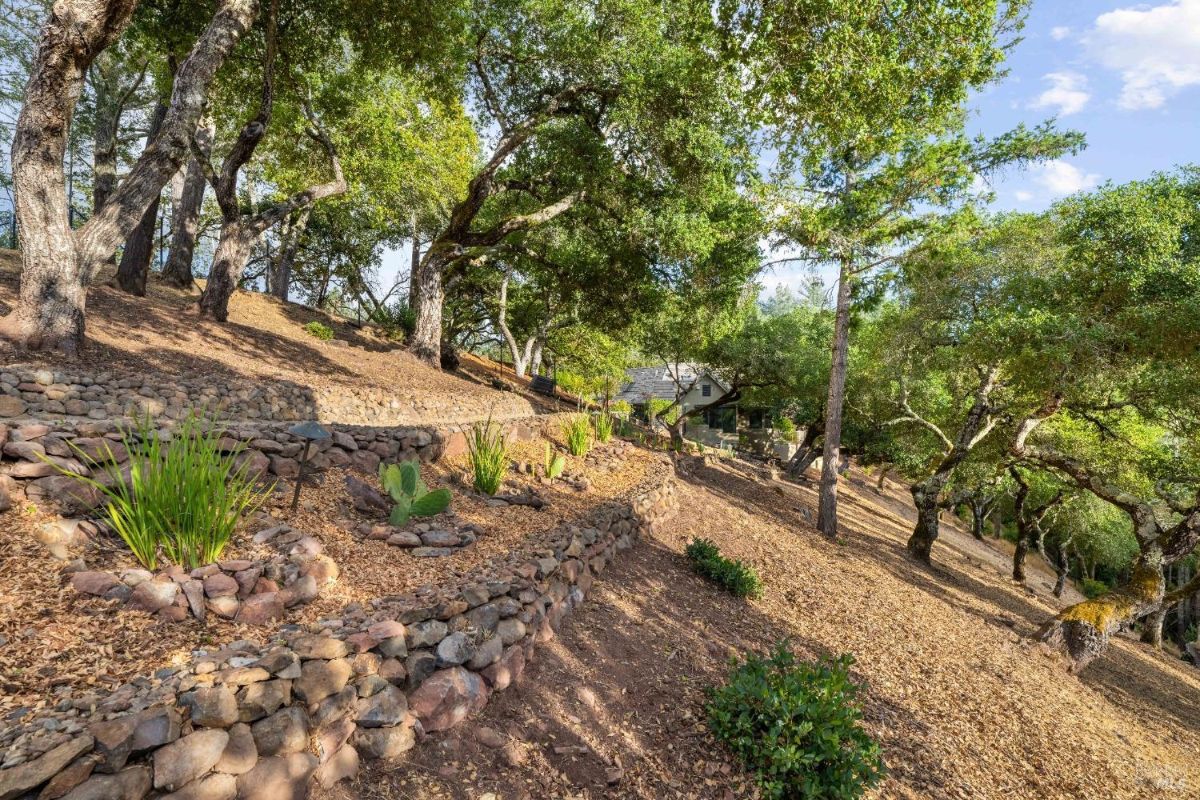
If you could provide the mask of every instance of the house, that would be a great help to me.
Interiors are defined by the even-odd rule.
[[[703,367],[694,364],[682,363],[680,364],[634,368],[626,371],[626,382],[615,399],[625,401],[644,414],[647,403],[651,400],[660,400],[670,403],[680,400],[678,404],[683,412],[712,403],[728,391],[727,386]]]

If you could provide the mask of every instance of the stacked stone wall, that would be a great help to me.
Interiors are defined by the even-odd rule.
[[[367,607],[349,606],[342,615],[310,626],[283,625],[268,642],[237,641],[215,651],[195,651],[189,662],[133,681],[104,696],[64,696],[0,732],[0,800],[20,798],[226,800],[305,798],[315,783],[326,787],[356,774],[361,759],[393,759],[406,752],[423,733],[449,728],[485,706],[490,696],[519,680],[540,644],[552,638],[568,613],[585,600],[597,578],[644,533],[676,513],[677,501],[672,465],[665,459],[627,500],[608,502],[583,520],[536,535],[526,546],[462,579],[401,596],[378,598]]]

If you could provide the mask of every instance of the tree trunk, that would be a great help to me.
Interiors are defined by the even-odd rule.
[[[1140,641],[1151,645],[1157,649],[1162,649],[1163,643],[1163,629],[1166,616],[1168,609],[1164,606],[1151,614],[1146,618],[1145,627],[1140,637]]]
[[[1063,593],[1064,592],[1069,570],[1069,566],[1065,568],[1061,568],[1057,573],[1056,580],[1053,590],[1053,596],[1057,598],[1061,598]]]
[[[220,322],[228,320],[228,302],[239,284],[253,244],[257,237],[257,232],[240,219],[222,224],[219,240],[214,255],[213,266],[205,287],[198,301],[201,316],[210,316]]]
[[[940,495],[944,484],[936,475],[926,480],[915,484],[911,488],[917,518],[914,530],[907,543],[907,550],[916,559],[928,565],[931,561],[931,553],[933,545],[939,534],[941,504]]]
[[[881,465],[879,476],[876,481],[875,490],[877,494],[881,493],[886,487],[887,478],[893,467],[890,463]]]
[[[816,441],[821,435],[823,431],[823,420],[806,426],[804,435],[798,448],[789,461],[786,468],[788,475],[794,478],[802,478],[807,470],[821,453],[821,448],[816,446]]]
[[[1146,615],[1156,611],[1161,605],[1166,591],[1162,571],[1162,553],[1151,551],[1140,556],[1128,581],[1102,596],[1073,605],[1063,610],[1037,633],[1039,638],[1051,646],[1065,650],[1072,662],[1072,671],[1078,672],[1103,652],[1112,634]]]
[[[169,257],[162,273],[163,282],[181,289],[190,289],[194,282],[192,267],[199,222],[207,183],[202,166],[198,158],[194,157],[187,163],[182,192],[178,205],[173,209],[172,238]],[[204,157],[208,157],[214,132],[212,119],[205,119],[196,135],[196,142]]]
[[[817,527],[820,532],[830,538],[836,538],[838,531],[837,508],[837,491],[838,469],[841,454],[840,445],[847,366],[849,327],[851,308],[850,264],[848,258],[843,258],[840,266],[831,365],[831,371],[827,397],[822,458],[822,472],[819,493]]]
[[[283,238],[278,256],[271,275],[271,294],[283,302],[288,301],[291,278],[297,252],[311,213],[311,207],[307,206],[296,213]]]
[[[984,541],[984,530],[987,514],[989,507],[985,504],[972,499],[969,503],[972,515],[972,533],[974,538],[980,541]]]
[[[103,53],[96,61],[93,71],[94,100],[95,110],[93,140],[93,195],[92,214],[96,214],[108,200],[117,185],[117,133],[120,115],[118,70],[113,57]]]
[[[1019,583],[1024,584],[1026,580],[1025,563],[1029,548],[1029,538],[1023,530],[1018,535],[1013,558],[1012,575],[1012,579]]]
[[[62,170],[71,118],[83,85],[83,78],[94,59],[122,34],[136,8],[137,0],[111,0],[88,3],[63,1],[53,5],[33,62],[11,148],[17,215],[22,237],[22,279],[16,306],[0,325],[0,334],[31,348],[54,348],[75,355],[83,341],[87,285],[96,266],[106,261],[135,226],[162,187],[182,165],[210,83],[226,56],[248,28],[258,8],[253,0],[224,0],[177,74],[168,118],[153,147],[149,147],[105,204],[77,231],[71,231]]]
[[[416,324],[409,345],[410,351],[418,358],[440,369],[442,316],[444,296],[440,259],[427,255],[415,275]]]
[[[122,291],[139,296],[144,296],[154,247],[154,236],[157,223],[161,192],[152,201],[139,223],[128,236],[116,274],[116,284]],[[154,141],[160,130],[167,110],[166,104],[161,100],[156,104],[151,120],[147,140],[148,144]]]

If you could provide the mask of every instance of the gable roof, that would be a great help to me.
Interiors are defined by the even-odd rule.
[[[717,385],[723,392],[728,390],[723,383],[702,366],[688,363],[682,363],[677,365],[665,365],[626,369],[626,383],[615,398],[635,404],[645,403],[648,398],[675,401],[678,391],[673,375],[677,373],[685,395],[700,379],[706,379]]]

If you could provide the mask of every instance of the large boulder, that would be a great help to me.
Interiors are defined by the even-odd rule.
[[[461,667],[454,667],[435,672],[416,689],[409,699],[409,705],[427,731],[445,730],[457,724],[469,715],[482,709],[487,702],[489,690],[483,679],[478,675]]]
[[[279,756],[263,759],[251,770],[237,778],[238,800],[305,800],[308,796],[309,780],[318,765],[316,757],[306,751],[285,756]]]
[[[211,770],[221,757],[228,743],[229,735],[224,730],[210,729],[201,729],[155,751],[153,758],[154,774],[154,788],[169,792],[177,790]]]

